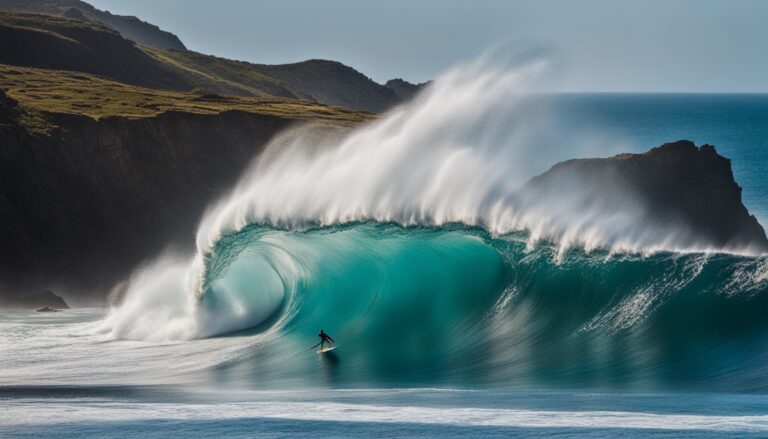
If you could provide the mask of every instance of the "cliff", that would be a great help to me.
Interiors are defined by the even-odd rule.
[[[141,262],[158,255],[168,246],[192,244],[196,227],[205,207],[230,187],[273,135],[295,122],[312,121],[343,128],[369,119],[367,114],[306,101],[210,96],[137,88],[84,74],[0,66],[0,100],[0,219],[0,278],[9,292],[24,289],[43,289],[55,284],[100,296]]]
[[[133,16],[114,15],[107,11],[102,11],[85,2],[77,0],[0,0],[0,10],[19,12],[55,15],[100,23],[109,28],[120,33],[123,37],[150,47],[185,50],[184,46],[177,36],[161,29],[155,25],[145,22]]]
[[[683,140],[662,145],[642,154],[623,154],[608,158],[570,160],[557,164],[543,174],[532,179],[528,184],[527,191],[542,199],[551,198],[577,200],[581,206],[598,209],[606,216],[630,212],[644,224],[660,231],[673,231],[678,242],[722,248],[748,248],[763,252],[768,251],[768,240],[762,227],[741,202],[741,189],[734,180],[730,160],[719,155],[712,145],[704,145],[698,148],[690,141]]]

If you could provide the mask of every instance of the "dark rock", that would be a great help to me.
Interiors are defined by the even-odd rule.
[[[72,19],[84,21],[88,20],[85,16],[79,9],[75,8],[69,8],[62,13],[62,16]]]
[[[8,297],[4,298],[0,297],[0,306],[8,308],[13,308],[36,309],[41,312],[46,312],[52,310],[69,309],[69,307],[66,303],[63,298],[50,291],[45,291],[41,293]],[[41,309],[49,309],[46,311],[41,311]]]
[[[384,112],[402,101],[393,90],[375,82],[363,74],[352,68],[336,61],[314,59],[297,63],[280,65],[257,65],[259,71],[286,84],[292,89],[308,97],[324,103],[372,112]]]
[[[36,312],[58,312],[61,310],[52,308],[45,306],[47,307],[43,307],[36,310]]]
[[[12,99],[0,93],[0,214],[3,226],[0,230],[0,278],[7,291],[37,289],[53,284],[101,296],[145,260],[156,256],[169,246],[187,250],[194,242],[195,230],[205,208],[233,185],[247,166],[274,134],[291,124],[291,120],[258,114],[230,111],[212,115],[167,112],[154,117],[135,119],[108,117],[96,120],[84,116],[52,114],[47,117],[60,129],[50,135],[36,135],[25,131],[15,120],[21,111]]]
[[[644,225],[663,231],[672,231],[679,242],[721,248],[749,249],[760,252],[768,252],[768,240],[762,227],[742,203],[741,189],[734,180],[730,160],[719,155],[713,146],[707,145],[697,148],[692,141],[682,140],[656,147],[643,154],[621,154],[610,158],[578,159],[559,163],[543,174],[534,178],[528,183],[527,192],[540,199],[579,200],[576,209],[597,209],[607,215],[630,212]]]
[[[414,84],[398,78],[397,79],[393,79],[386,82],[385,87],[392,89],[402,101],[406,101],[410,100],[428,85],[429,82]]]

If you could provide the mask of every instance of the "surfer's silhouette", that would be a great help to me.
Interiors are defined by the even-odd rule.
[[[322,350],[326,341],[329,345],[329,346],[333,344],[334,340],[321,329],[319,334],[318,335],[321,339],[320,345],[320,349]]]

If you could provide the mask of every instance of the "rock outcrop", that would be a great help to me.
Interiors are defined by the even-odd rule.
[[[742,203],[741,189],[734,180],[730,160],[718,154],[712,145],[704,145],[698,148],[690,141],[682,140],[656,147],[643,154],[621,154],[610,158],[578,159],[559,163],[543,174],[534,178],[528,183],[527,192],[537,199],[577,200],[578,209],[598,210],[605,216],[624,214],[632,214],[635,222],[663,233],[669,233],[676,241],[695,246],[728,249],[747,249],[758,252],[768,252],[768,240],[762,227]]]
[[[414,84],[399,78],[388,80],[385,84],[386,87],[394,91],[399,98],[403,101],[411,100],[415,96],[429,84],[429,82]]]
[[[33,309],[42,312],[41,309],[47,309],[47,311],[53,311],[70,308],[63,298],[50,291],[44,291],[40,293],[24,295],[5,297],[0,296],[0,307],[10,308]]]

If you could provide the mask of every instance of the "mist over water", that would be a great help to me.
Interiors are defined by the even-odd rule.
[[[238,300],[223,299],[239,287],[226,280],[215,281],[217,313],[189,302],[205,297],[210,288],[211,260],[220,260],[212,251],[221,238],[253,224],[296,230],[362,221],[393,222],[406,226],[457,223],[483,226],[497,233],[515,229],[507,200],[512,192],[542,168],[542,156],[558,154],[554,147],[545,152],[539,129],[543,112],[537,115],[519,111],[527,91],[546,71],[547,59],[527,52],[500,51],[455,68],[441,76],[411,104],[394,109],[383,118],[342,137],[325,135],[325,130],[314,127],[302,127],[282,135],[272,142],[231,194],[209,212],[201,224],[197,238],[198,254],[191,260],[164,260],[136,275],[124,304],[109,316],[105,328],[117,337],[160,339],[206,336],[243,328],[263,320],[274,311],[280,295],[264,292],[254,299],[256,308],[267,310],[254,317],[252,310],[223,312],[227,306],[242,307]],[[272,257],[248,282],[275,286],[284,281],[285,270],[292,271],[289,254],[281,262]],[[138,325],[135,321],[170,323]],[[242,314],[247,315],[244,322],[235,317]],[[248,265],[245,259],[234,264]],[[153,299],[158,295],[173,299]],[[269,274],[271,266],[277,274]]]
[[[396,222],[403,225],[439,225],[454,222],[473,224],[485,222],[494,230],[509,228],[498,217],[490,218],[494,208],[502,208],[506,197],[533,175],[533,166],[543,156],[561,153],[535,148],[540,136],[536,127],[527,124],[538,116],[522,113],[520,109],[528,88],[546,70],[547,60],[539,58],[517,62],[494,63],[492,58],[483,58],[448,72],[436,80],[414,103],[394,109],[381,119],[353,132],[336,143],[323,145],[312,129],[297,130],[276,140],[231,196],[206,217],[198,233],[198,249],[205,254],[223,234],[238,230],[251,223],[294,229],[362,221]],[[546,162],[554,163],[557,159],[551,156]]]

